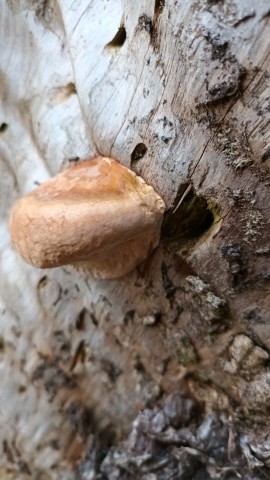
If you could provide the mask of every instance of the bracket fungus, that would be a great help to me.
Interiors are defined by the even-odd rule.
[[[152,249],[158,245],[165,204],[160,196],[136,174],[112,159],[100,156],[72,166],[40,186],[24,197],[18,200],[13,207],[10,217],[10,232],[13,245],[25,261],[38,268],[50,268],[70,264],[84,268],[97,278],[118,278],[133,270],[137,264],[144,260]]]

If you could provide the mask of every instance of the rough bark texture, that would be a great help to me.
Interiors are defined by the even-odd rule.
[[[1,390],[0,399],[0,478],[21,479],[148,479],[269,478],[270,452],[267,421],[270,406],[269,247],[270,149],[269,137],[270,99],[269,76],[269,0],[180,0],[94,0],[3,0],[0,12],[1,53],[0,58],[0,162],[1,166],[0,345]],[[142,267],[121,280],[95,281],[82,272],[63,267],[52,271],[35,270],[19,259],[9,243],[8,214],[14,200],[66,166],[96,154],[112,156],[141,175],[165,199],[167,210],[160,246]]]

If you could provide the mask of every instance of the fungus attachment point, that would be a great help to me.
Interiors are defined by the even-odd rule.
[[[126,274],[147,257],[149,253],[158,243],[165,205],[160,196],[135,173],[111,159],[104,157],[97,157],[72,166],[16,202],[10,216],[10,230],[13,245],[25,261],[38,268],[51,268],[69,264],[84,268],[97,278],[117,278]]]

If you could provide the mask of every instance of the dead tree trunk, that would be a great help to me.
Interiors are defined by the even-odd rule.
[[[1,221],[0,274],[1,437],[0,478],[92,479],[237,478],[268,478],[270,465],[267,421],[270,404],[269,350],[270,346],[269,254],[270,148],[269,139],[270,99],[269,76],[269,1],[233,0],[139,0],[57,0],[4,0],[0,12],[0,106]],[[41,271],[24,264],[11,248],[8,231],[8,213],[14,200],[68,165],[97,154],[111,156],[141,175],[165,200],[167,208],[160,245],[148,261],[129,276],[115,281],[96,281],[70,268]],[[111,447],[127,437],[136,415],[140,414],[125,445],[115,451]]]

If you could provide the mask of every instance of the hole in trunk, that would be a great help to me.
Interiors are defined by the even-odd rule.
[[[162,12],[164,8],[165,4],[165,0],[155,0],[155,6],[154,8],[155,16],[159,16]]]
[[[165,216],[162,229],[164,237],[165,237],[171,240],[175,240],[186,241],[198,238],[206,232],[214,223],[214,216],[208,206],[206,199],[197,195],[189,184],[185,184],[180,187],[173,207],[169,210]]]
[[[8,124],[6,123],[2,123],[0,126],[0,133],[2,133],[6,131],[8,127]]]
[[[125,42],[126,38],[126,30],[124,26],[120,26],[116,34],[112,40],[106,46],[106,48],[118,48],[122,47]]]
[[[142,158],[143,158],[147,151],[147,148],[145,144],[141,143],[138,143],[131,154],[131,165],[133,166]]]

